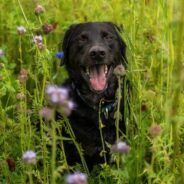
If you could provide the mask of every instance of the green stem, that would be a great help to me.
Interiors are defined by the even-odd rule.
[[[29,168],[28,176],[29,178],[29,184],[33,184],[33,180],[31,170],[31,168]]]
[[[21,36],[19,36],[19,47],[20,61],[20,65],[21,63],[20,69],[21,67],[23,62],[22,55],[22,47]]]
[[[102,99],[99,104],[99,113],[98,111],[99,118],[98,116],[99,122],[99,128],[101,140],[102,146],[102,152],[104,159],[105,163],[107,163],[106,153],[104,141],[103,136],[102,129],[104,126],[101,119],[101,107]]]
[[[56,141],[55,126],[55,121],[52,121],[51,124],[52,128],[51,132],[52,130],[52,150],[51,165],[51,183],[54,184],[55,184],[55,173],[56,159]]]
[[[76,140],[76,138],[71,126],[69,120],[68,122],[67,116],[66,118],[64,114],[62,114],[67,127],[69,131],[69,133],[76,148],[78,152],[81,159],[82,164],[86,173],[89,175],[89,171],[85,160],[84,158],[80,147]]]
[[[121,94],[121,79],[119,75],[118,78],[118,86],[117,95],[117,99],[118,103],[117,104],[116,119],[115,123],[116,127],[116,141],[118,141],[120,137],[119,132],[119,123],[121,114],[120,113],[120,108],[122,95]]]
[[[24,18],[26,22],[28,26],[29,24],[29,23],[24,11],[21,3],[20,0],[17,0],[20,8],[24,17]]]
[[[63,157],[64,161],[65,164],[66,162],[66,166],[68,170],[69,168],[67,161],[66,155],[64,149],[64,144],[62,135],[62,131],[63,125],[62,127],[58,126],[60,127],[57,127],[57,131],[59,132],[59,136],[61,139],[61,144],[60,144],[62,152],[61,153]]]

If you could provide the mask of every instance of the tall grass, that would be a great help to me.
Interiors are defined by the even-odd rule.
[[[66,119],[55,122],[45,122],[39,116],[39,111],[48,104],[45,99],[45,88],[48,83],[61,84],[67,77],[64,67],[60,65],[60,60],[55,58],[55,54],[58,50],[58,46],[62,40],[64,33],[71,24],[87,21],[112,21],[123,29],[122,35],[127,45],[127,57],[129,62],[126,77],[131,83],[132,87],[131,94],[126,105],[126,112],[130,111],[130,115],[123,117],[126,121],[126,132],[125,139],[132,149],[125,155],[112,155],[117,162],[111,167],[106,164],[99,165],[89,176],[89,183],[115,183],[124,184],[128,183],[137,184],[180,184],[184,183],[184,109],[183,91],[184,77],[183,59],[184,53],[183,45],[184,23],[184,4],[182,0],[175,1],[157,0],[144,0],[140,1],[132,0],[111,0],[107,1],[103,0],[94,1],[80,0],[57,1],[57,0],[38,1],[10,0],[0,0],[0,47],[4,52],[4,56],[0,56],[0,183],[64,183],[64,178],[67,173],[78,170],[88,173],[80,146],[76,141],[69,123]],[[73,140],[81,156],[82,164],[71,168],[67,165],[65,154],[63,149],[58,150],[56,144],[63,148],[63,141]],[[29,166],[22,161],[22,154],[29,149],[34,150],[37,154],[37,164]],[[33,37],[39,32],[43,35],[44,49],[39,49],[33,41]],[[57,23],[57,28],[48,34],[43,34],[42,27],[44,23]],[[45,12],[35,16],[34,9],[38,2],[45,8]],[[19,35],[16,28],[21,25],[28,29],[25,34]],[[23,68],[28,74],[26,81],[21,81],[20,72]],[[63,137],[61,131],[65,127],[70,133],[71,137]],[[25,96],[21,98],[17,94]]]

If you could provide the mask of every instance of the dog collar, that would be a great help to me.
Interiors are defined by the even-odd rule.
[[[115,108],[117,105],[117,99],[113,100],[109,100],[101,99],[101,109],[100,107],[102,114],[103,112],[106,117],[107,117],[109,112],[112,112]],[[99,110],[99,106],[96,106],[91,104],[87,101],[86,100],[80,92],[76,87],[74,83],[72,83],[72,87],[75,91],[76,89],[77,94],[85,104],[94,110],[97,111]]]

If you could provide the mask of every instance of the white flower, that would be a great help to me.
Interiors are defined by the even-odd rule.
[[[42,43],[43,39],[41,35],[37,35],[35,36],[34,36],[33,40],[35,44]]]
[[[54,110],[47,107],[42,108],[39,112],[39,115],[46,120],[49,121],[53,119],[54,119]]]
[[[21,35],[25,33],[26,32],[26,28],[23,26],[18,26],[17,28],[17,32]]]
[[[25,152],[22,157],[23,161],[27,164],[35,164],[36,162],[36,153],[33,151],[31,150],[29,150]]]
[[[79,172],[74,172],[76,173],[71,174],[66,177],[66,180],[67,184],[87,184],[87,175],[83,173]]]

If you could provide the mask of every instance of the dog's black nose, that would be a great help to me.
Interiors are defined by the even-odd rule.
[[[103,59],[106,55],[106,50],[101,46],[95,46],[91,47],[91,49],[89,50],[89,54],[92,59]]]

